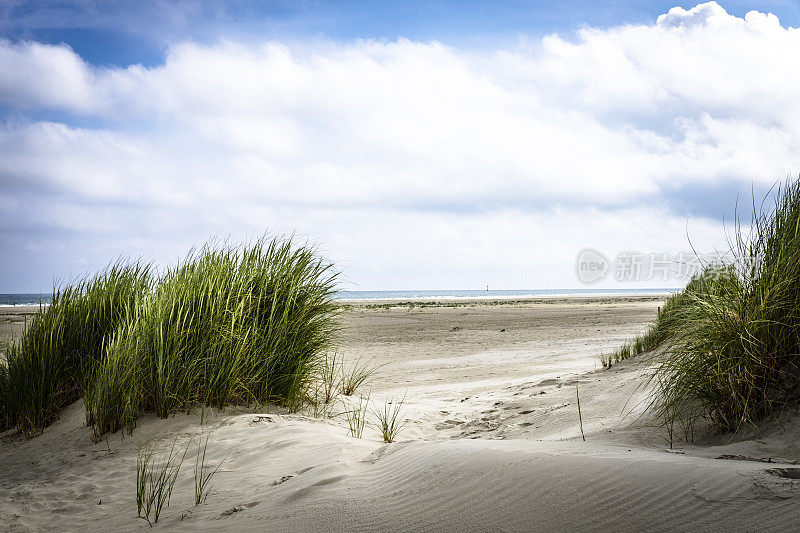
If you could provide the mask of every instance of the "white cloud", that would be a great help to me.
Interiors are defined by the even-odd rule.
[[[315,43],[305,47],[276,43],[176,44],[160,67],[96,68],[64,46],[0,41],[0,103],[22,114],[0,126],[0,195],[4,248],[19,241],[82,243],[81,250],[45,259],[54,271],[66,271],[67,263],[99,265],[113,249],[171,260],[181,249],[212,234],[241,236],[269,229],[299,232],[323,243],[331,255],[348,267],[349,278],[365,287],[497,285],[517,286],[572,285],[571,262],[581,246],[604,247],[610,253],[624,249],[685,249],[684,195],[718,194],[727,187],[747,192],[751,181],[766,185],[800,169],[800,30],[782,27],[775,16],[754,12],[737,19],[712,1],[689,10],[675,7],[652,24],[581,30],[571,39],[555,34],[512,50],[465,52],[436,43],[390,42]],[[0,265],[0,290],[42,282],[16,273],[23,261],[6,254]],[[701,218],[719,216],[711,197],[689,227],[708,245],[718,224]],[[537,265],[539,275],[523,275],[527,265]]]
[[[91,111],[94,98],[90,68],[66,46],[54,46],[31,42],[15,45],[6,40],[0,40],[0,93],[3,103],[25,109],[34,109],[43,107],[62,108],[72,111]]]

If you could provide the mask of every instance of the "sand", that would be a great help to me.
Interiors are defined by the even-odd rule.
[[[24,328],[27,320],[39,310],[38,306],[0,306],[0,359],[4,359],[4,347],[9,340],[20,335]]]
[[[718,530],[788,530],[800,521],[800,445],[800,426],[791,412],[765,425],[757,436],[695,435],[695,443],[674,442],[647,417],[648,388],[646,379],[655,357],[651,354],[630,359],[607,370],[600,369],[598,356],[649,325],[661,301],[650,297],[557,299],[516,302],[452,302],[444,306],[354,305],[347,310],[340,352],[351,364],[359,357],[381,367],[365,389],[377,409],[387,399],[405,398],[402,412],[406,422],[396,443],[383,444],[373,424],[366,428],[362,440],[348,436],[344,417],[320,418],[273,409],[256,411],[240,408],[208,413],[179,414],[164,420],[146,415],[132,435],[115,434],[93,445],[78,401],[41,435],[28,440],[6,433],[0,445],[0,530],[148,530],[148,523],[136,517],[135,482],[137,447],[152,443],[183,447],[212,430],[207,459],[214,464],[226,458],[205,503],[194,507],[193,468],[196,447],[192,445],[168,507],[155,527],[170,530],[370,531],[381,530],[425,531]],[[352,406],[353,398],[340,398],[330,411],[333,415]],[[585,442],[578,422],[576,388],[580,395]]]

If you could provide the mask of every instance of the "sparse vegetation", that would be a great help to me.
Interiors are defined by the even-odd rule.
[[[699,276],[692,279],[684,290],[670,296],[661,308],[655,322],[643,334],[638,335],[627,341],[607,355],[601,354],[601,363],[604,368],[608,368],[621,361],[629,358],[655,349],[674,336],[680,329],[684,317],[683,310],[692,303],[690,295],[707,289],[710,281],[703,276]]]
[[[375,414],[378,420],[378,428],[385,443],[393,443],[400,430],[406,423],[400,416],[401,411],[405,398],[398,400],[387,399],[382,410],[376,411]]]
[[[345,396],[350,396],[356,392],[358,388],[368,381],[377,369],[377,367],[371,365],[369,361],[364,361],[362,357],[359,357],[349,370],[345,369],[344,363],[341,364],[342,374],[340,389]]]
[[[320,380],[321,390],[321,401],[325,404],[329,404],[336,395],[341,383],[341,378],[339,377],[340,369],[343,362],[336,352],[326,354],[323,362]]]
[[[205,501],[208,495],[210,488],[210,481],[217,472],[227,458],[227,456],[220,461],[212,470],[206,463],[206,455],[208,443],[211,433],[210,431],[204,442],[198,441],[197,455],[194,470],[195,505],[199,505]]]
[[[365,398],[360,396],[358,405],[345,412],[348,424],[348,433],[352,436],[361,439],[365,425],[368,405],[369,405],[369,395]]]
[[[145,519],[151,527],[158,522],[165,503],[169,507],[172,492],[186,454],[186,449],[181,456],[175,442],[169,451],[165,453],[161,461],[155,461],[155,447],[145,447],[139,450],[137,461],[137,476],[136,480],[138,517]]]
[[[329,414],[329,409],[331,406],[331,404],[327,404],[317,399],[316,395],[308,396],[306,400],[311,408],[311,413],[314,418],[327,418]]]

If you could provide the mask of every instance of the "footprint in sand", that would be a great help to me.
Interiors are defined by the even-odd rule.
[[[254,501],[246,504],[238,505],[221,513],[221,516],[226,517],[249,508],[252,508],[262,502],[260,501]]]

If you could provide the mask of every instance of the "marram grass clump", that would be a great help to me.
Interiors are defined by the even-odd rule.
[[[198,404],[220,407],[230,404],[278,402],[293,408],[301,403],[338,328],[338,307],[333,298],[336,276],[332,266],[318,258],[312,247],[295,247],[291,241],[277,238],[237,247],[207,246],[156,278],[146,277],[126,306],[114,307],[117,312],[77,349],[63,340],[81,336],[86,324],[79,320],[54,322],[50,317],[62,311],[64,297],[91,292],[97,296],[84,303],[85,313],[107,315],[88,309],[105,301],[102,288],[87,292],[88,284],[57,290],[53,304],[42,312],[9,352],[8,378],[0,370],[0,393],[13,402],[4,408],[10,426],[44,427],[62,406],[83,394],[87,420],[96,438],[124,427],[132,429],[139,414],[152,410],[162,417]],[[48,350],[31,349],[40,338],[51,339]],[[29,370],[41,361],[46,373]],[[149,269],[137,267],[129,271],[148,275]],[[46,409],[41,409],[41,398],[47,398]]]
[[[645,349],[660,345],[666,350],[653,375],[655,391],[651,407],[672,432],[676,424],[690,438],[698,421],[705,421],[718,431],[735,431],[744,426],[753,427],[780,408],[800,401],[800,181],[794,181],[777,190],[772,208],[756,210],[752,226],[747,232],[737,223],[730,264],[709,265],[702,275],[692,280],[683,292],[670,299],[674,305],[669,309],[665,308],[646,337],[654,336]]]
[[[95,276],[54,290],[51,304],[41,308],[28,324],[21,337],[6,349],[6,365],[0,364],[0,414],[8,427],[16,427],[25,432],[35,432],[51,422],[61,408],[79,398],[87,388],[87,378],[102,356],[107,337],[128,320],[133,310],[151,289],[150,268],[138,264],[128,265],[117,263]]]
[[[277,401],[292,407],[303,398],[321,360],[321,356],[330,346],[337,327],[337,307],[333,300],[335,273],[308,248],[294,248],[289,241],[260,241],[250,247],[215,249],[207,247],[164,275],[153,292],[138,309],[132,321],[120,328],[110,339],[96,372],[96,378],[87,393],[88,420],[96,436],[131,425],[141,411],[152,410],[162,417],[195,404],[223,407],[228,404]]]
[[[800,181],[795,181],[778,190],[771,210],[762,209],[755,213],[753,224],[747,234],[737,225],[734,251],[735,261],[726,269],[717,269],[714,282],[689,295],[691,302],[683,314],[684,327],[676,335],[668,354],[655,373],[659,413],[671,427],[676,422],[689,433],[697,420],[706,419],[719,430],[736,430],[743,426],[752,426],[782,406],[797,403],[800,398]]]
[[[7,412],[6,397],[8,386],[8,372],[7,367],[4,362],[0,362],[0,432],[4,431],[10,427],[11,425],[9,418],[9,413]]]

